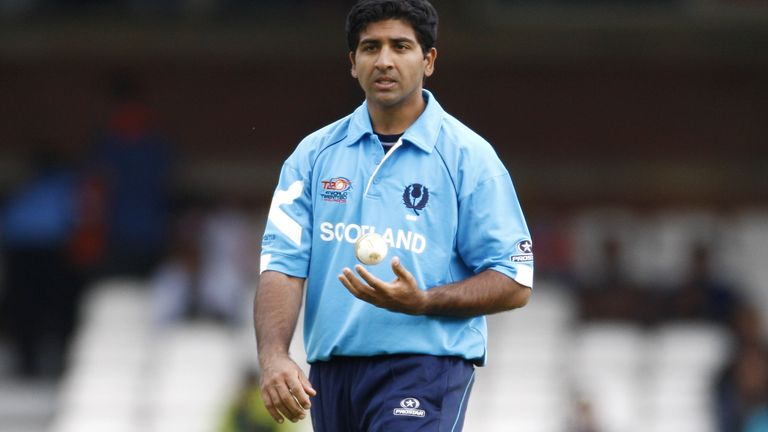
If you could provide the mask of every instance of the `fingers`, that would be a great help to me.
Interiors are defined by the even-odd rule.
[[[310,392],[313,397],[316,393],[309,382],[304,378],[302,374],[298,379],[296,385],[289,388],[289,391],[300,406],[303,410],[307,410],[311,407],[310,396]]]
[[[416,286],[416,282],[413,276],[402,264],[398,256],[392,257],[391,265],[392,269],[396,276],[404,281],[410,285]]]
[[[267,389],[263,396],[266,407],[269,413],[276,422],[283,423],[283,416],[293,422],[303,419],[305,417],[304,410],[299,404],[300,403],[292,392],[297,392],[291,386],[291,392],[286,385],[275,385]],[[309,404],[308,398],[303,391],[301,391],[306,399],[304,403]]]
[[[265,390],[267,391],[262,391],[262,397],[264,400],[264,404],[268,412],[273,419],[278,423],[283,423],[284,420],[283,417],[278,410],[275,400],[279,400],[277,394],[270,389]]]
[[[262,395],[266,409],[272,418],[279,423],[283,423],[284,417],[292,422],[296,422],[306,417],[305,410],[309,409],[311,405],[309,398],[317,393],[302,372],[298,371],[297,375],[275,380],[272,384],[262,387]]]
[[[382,297],[389,297],[393,286],[376,277],[364,267],[360,265],[356,265],[355,270],[363,280],[358,279],[353,271],[348,268],[344,268],[338,279],[355,297],[373,304],[379,304],[376,300]],[[400,263],[399,258],[393,258],[392,267],[398,277],[414,286],[416,286],[414,277]]]
[[[295,393],[297,393],[299,389],[303,394],[303,392],[297,382],[296,388],[293,386],[288,387],[284,386],[277,386],[276,391],[280,397],[280,401],[277,408],[290,420],[293,422],[303,419],[305,417],[304,410],[297,400]]]
[[[367,282],[369,286],[375,289],[380,287],[383,281],[379,279],[374,276],[366,269],[360,265],[355,265],[355,269],[360,276]]]
[[[300,374],[299,379],[301,381],[302,387],[305,393],[309,396],[316,396],[317,392],[304,374]],[[310,406],[304,406],[307,410]],[[309,405],[311,406],[311,402]]]
[[[342,273],[338,278],[343,285],[349,290],[351,294],[360,299],[365,301],[369,301],[370,297],[369,293],[371,289],[370,287],[365,287],[363,283],[358,279],[354,275],[350,269],[345,268]]]

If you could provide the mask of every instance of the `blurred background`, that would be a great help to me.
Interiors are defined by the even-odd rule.
[[[364,97],[349,72],[343,23],[351,1],[265,0],[0,0],[0,415],[3,432],[220,431],[310,430],[309,421],[276,429],[260,408],[256,355],[249,315],[264,219],[281,164],[304,135],[352,111]],[[492,142],[513,176],[536,246],[536,289],[526,309],[491,317],[489,366],[479,370],[464,430],[532,432],[768,432],[768,145],[768,0],[433,0],[441,16],[437,73],[426,83],[447,110]],[[291,350],[300,362],[304,356],[299,333]]]

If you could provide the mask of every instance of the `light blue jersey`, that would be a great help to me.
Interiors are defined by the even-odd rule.
[[[386,155],[371,125],[366,103],[346,117],[306,137],[284,164],[270,210],[262,246],[261,271],[271,270],[307,279],[304,332],[308,361],[326,360],[335,355],[360,356],[406,353],[457,356],[483,363],[486,355],[486,322],[484,316],[469,318],[406,315],[382,309],[355,298],[337,279],[344,267],[355,267],[354,243],[360,235],[373,231],[383,235],[389,244],[389,254],[383,263],[367,267],[373,274],[387,282],[396,278],[388,262],[396,255],[424,289],[460,281],[490,268],[531,288],[533,279],[532,242],[509,174],[488,142],[444,111],[430,92],[423,90],[427,108]]]

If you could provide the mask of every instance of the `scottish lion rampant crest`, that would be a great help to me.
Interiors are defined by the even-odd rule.
[[[418,183],[414,183],[406,187],[403,193],[403,202],[406,208],[412,209],[415,214],[419,217],[419,212],[425,208],[429,200],[429,193],[428,188]]]

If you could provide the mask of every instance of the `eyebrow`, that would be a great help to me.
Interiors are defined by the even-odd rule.
[[[404,37],[400,38],[388,38],[387,41],[391,43],[401,43],[405,42],[412,43],[416,43],[416,41],[410,38]],[[380,40],[376,38],[365,38],[360,41],[359,45],[370,44],[376,44],[380,43]]]

